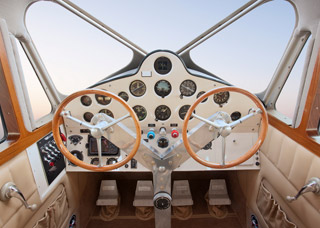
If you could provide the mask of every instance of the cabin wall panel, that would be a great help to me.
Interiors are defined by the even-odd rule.
[[[311,177],[320,177],[320,158],[270,125],[267,137],[261,149],[261,154],[260,158],[261,164],[261,168],[258,175],[251,175],[249,171],[245,174],[255,185],[242,183],[248,185],[242,188],[246,194],[249,208],[262,220],[262,216],[259,211],[256,205],[256,201],[260,184],[262,182],[271,193],[280,206],[287,214],[290,220],[297,224],[301,228],[306,227],[310,228],[317,227],[320,223],[320,197],[312,193],[305,194],[296,201],[289,203],[286,200],[286,196],[294,196]],[[262,221],[263,227],[267,227]]]
[[[296,152],[296,143],[292,140],[289,138],[285,137],[281,146],[281,151],[279,157],[279,159],[277,165],[277,166],[282,168],[281,169],[280,171],[286,176],[289,176],[294,158],[296,156],[294,156]]]
[[[57,182],[52,190],[48,194],[46,198],[41,201],[28,159],[26,151],[23,151],[6,163],[0,166],[0,189],[6,182],[14,182],[24,195],[28,203],[38,205],[37,211],[32,211],[25,208],[19,199],[13,198],[5,202],[0,201],[0,227],[7,228],[24,228],[33,227],[39,219],[43,217],[47,209],[61,192],[62,188],[65,188],[69,207],[63,227],[65,227],[70,217],[74,213],[76,214],[79,207],[79,198],[81,195],[78,186],[79,178],[77,174],[74,174],[69,176],[65,175]]]

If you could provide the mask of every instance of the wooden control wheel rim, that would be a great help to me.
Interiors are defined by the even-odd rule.
[[[110,92],[102,90],[92,89],[84,90],[72,94],[62,101],[55,113],[52,122],[52,126],[53,136],[55,141],[58,148],[67,159],[74,164],[85,169],[93,171],[107,171],[119,168],[127,163],[133,158],[137,151],[140,145],[141,137],[141,129],[140,124],[136,115],[132,108],[121,98],[114,94]],[[127,111],[128,111],[134,122],[136,130],[136,140],[132,150],[125,158],[120,161],[116,163],[99,167],[94,165],[89,164],[78,159],[73,155],[70,152],[66,147],[62,141],[59,130],[59,126],[63,123],[63,119],[60,115],[63,110],[70,102],[76,98],[87,94],[96,94],[110,97],[114,99],[124,106]]]
[[[255,154],[258,150],[262,144],[265,139],[267,132],[268,126],[268,122],[267,113],[261,101],[254,95],[246,90],[235,87],[221,87],[210,90],[201,96],[192,104],[187,113],[184,119],[183,127],[182,132],[182,136],[185,147],[190,156],[198,162],[203,165],[212,168],[222,169],[223,168],[229,168],[240,164],[247,160]],[[187,131],[188,123],[193,112],[199,103],[208,97],[216,93],[222,92],[226,92],[226,91],[239,93],[245,95],[250,98],[261,111],[262,111],[261,116],[261,122],[259,136],[255,144],[251,148],[250,150],[240,157],[227,163],[224,165],[217,163],[207,161],[201,158],[194,152],[189,143],[187,135]]]

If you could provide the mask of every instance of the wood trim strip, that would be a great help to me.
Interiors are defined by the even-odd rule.
[[[12,74],[9,63],[8,58],[6,51],[2,34],[0,34],[0,63],[3,70],[4,77],[6,82],[9,94],[8,95],[11,100],[12,105],[15,115],[20,135],[17,140],[13,141],[8,140],[8,143],[4,145],[0,145],[0,146],[7,146],[7,148],[0,152],[0,165],[1,165],[23,151],[44,136],[50,132],[52,128],[51,122],[47,124],[32,132],[27,131],[24,124],[21,111],[14,84]]]
[[[317,91],[320,81],[319,82],[320,76],[320,50],[319,50],[312,77],[312,82],[309,89],[305,106],[302,118],[301,123],[298,128],[293,128],[287,125],[275,117],[269,114],[269,123],[274,127],[304,147],[309,150],[316,155],[320,157],[320,144],[318,143],[309,136],[307,130],[308,123],[310,116],[311,111]]]
[[[17,123],[19,130],[20,136],[24,136],[28,134],[28,132],[25,127],[23,120],[21,111],[14,84],[12,74],[10,67],[6,50],[4,43],[3,35],[1,33],[0,40],[0,63],[2,67],[7,86],[9,93],[9,99],[11,99],[11,101],[16,118]]]

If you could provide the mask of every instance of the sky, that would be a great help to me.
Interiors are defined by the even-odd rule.
[[[132,56],[131,51],[111,38],[81,20],[58,5],[51,2],[38,2],[30,7],[26,16],[26,22],[27,28],[56,86],[61,93],[68,94],[83,89],[121,68],[129,62]],[[263,91],[270,80],[291,35],[295,24],[295,17],[293,8],[287,1],[276,0],[258,8],[199,46],[191,51],[191,56],[197,64],[233,84],[254,93]],[[87,1],[83,0],[74,0],[75,3],[148,52],[158,49],[165,49],[176,51],[229,14],[247,2],[242,0],[227,0],[223,1],[203,0],[164,0],[160,1],[148,0],[120,0],[116,1],[98,0]],[[22,56],[22,62],[30,92],[32,104],[36,119],[50,112],[51,107],[39,85],[35,87],[34,76],[26,58]],[[280,99],[278,107],[280,111],[291,117],[293,113],[296,93],[303,65],[301,60],[300,65],[295,67],[290,88],[283,90],[287,95]]]

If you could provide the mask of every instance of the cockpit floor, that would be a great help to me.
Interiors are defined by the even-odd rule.
[[[191,191],[194,204],[192,207],[193,213],[192,217],[187,220],[180,220],[172,216],[171,224],[173,228],[178,227],[192,228],[207,227],[223,227],[234,228],[245,227],[245,200],[238,195],[234,195],[232,190],[239,189],[235,180],[234,176],[223,172],[219,172],[213,175],[211,173],[201,172],[201,176],[199,179],[199,175],[188,175],[176,173],[172,175],[172,180],[180,180],[188,176]],[[100,211],[100,207],[96,206],[93,214],[90,218],[86,228],[107,227],[115,227],[119,228],[130,227],[142,227],[147,228],[155,227],[155,220],[153,219],[146,221],[139,220],[135,215],[135,208],[133,204],[134,195],[136,186],[136,182],[135,178],[122,178],[118,176],[117,181],[118,190],[121,197],[120,210],[119,214],[113,221],[103,221],[99,215]],[[232,205],[228,206],[228,214],[226,218],[222,219],[218,219],[211,216],[208,211],[207,204],[204,197],[209,187],[210,179],[218,179],[221,178],[226,179],[229,195],[232,201]],[[239,191],[234,191],[238,194],[239,194]]]

